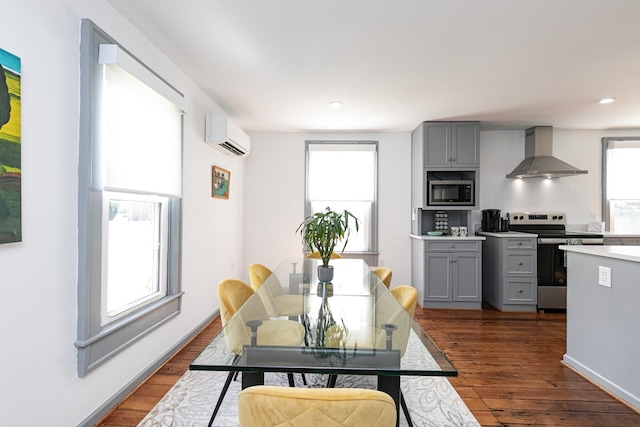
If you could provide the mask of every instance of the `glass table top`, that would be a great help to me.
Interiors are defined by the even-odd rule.
[[[320,260],[301,258],[290,258],[283,261],[256,291],[224,325],[222,330],[190,365],[191,370],[281,372],[340,374],[386,375],[457,376],[457,369],[414,321],[380,280],[362,260],[334,259],[330,264],[335,269],[331,283],[318,282],[317,271]]]

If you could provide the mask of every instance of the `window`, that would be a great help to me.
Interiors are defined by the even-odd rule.
[[[636,138],[603,138],[603,212],[608,231],[619,233],[640,233],[640,188],[637,184],[635,171],[640,161],[640,137]]]
[[[79,272],[78,295],[78,372],[81,377],[179,312],[181,291],[179,279],[182,157],[182,114],[189,108],[183,96],[88,20],[84,20],[82,26],[82,65],[80,157],[79,166]]]
[[[358,232],[352,231],[345,252],[366,253],[377,253],[377,142],[337,142],[307,141],[306,146],[307,164],[305,217],[329,208],[338,211],[347,210],[360,220],[360,228]]]

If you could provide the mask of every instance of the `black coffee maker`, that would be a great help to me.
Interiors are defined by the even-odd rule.
[[[497,209],[487,209],[482,211],[482,231],[489,232],[497,232],[501,231],[501,211]]]

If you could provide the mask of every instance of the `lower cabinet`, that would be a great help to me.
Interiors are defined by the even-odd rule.
[[[537,242],[535,237],[509,237],[506,233],[503,237],[486,236],[483,246],[483,300],[502,311],[537,311]]]
[[[424,306],[434,308],[481,308],[482,298],[482,258],[480,241],[448,241],[441,240],[432,242],[426,240],[424,255]]]

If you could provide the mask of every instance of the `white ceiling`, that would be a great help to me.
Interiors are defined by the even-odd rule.
[[[411,131],[423,120],[480,120],[484,129],[523,129],[532,125],[550,125],[560,128],[598,129],[640,127],[640,0],[108,0],[168,56],[227,112],[245,131]],[[614,104],[601,105],[596,102],[603,97],[616,97]],[[328,106],[335,99],[345,103],[339,110]]]

